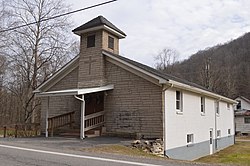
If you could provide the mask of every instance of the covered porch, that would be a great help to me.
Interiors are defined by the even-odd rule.
[[[106,86],[90,88],[72,89],[55,91],[43,92],[36,95],[40,97],[46,98],[47,102],[46,106],[45,119],[45,136],[48,137],[54,135],[55,130],[63,127],[68,125],[71,129],[74,125],[79,123],[80,135],[80,139],[84,139],[86,135],[84,134],[88,131],[100,127],[102,127],[105,121],[104,101],[105,95],[107,90],[111,90],[115,87],[112,85],[108,85]],[[73,103],[66,99],[63,104],[68,106],[70,109],[65,112],[58,114],[60,115],[51,116],[55,108],[55,101],[52,99],[57,97],[69,97],[76,102],[80,103],[80,105]],[[76,107],[73,112],[70,107]],[[70,104],[67,103],[70,102]]]

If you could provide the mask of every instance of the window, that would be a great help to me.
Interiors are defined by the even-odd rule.
[[[217,138],[220,138],[221,136],[221,130],[217,130]]]
[[[108,48],[113,49],[114,49],[114,38],[109,36],[108,39]]]
[[[94,47],[95,47],[95,35],[91,35],[87,37],[87,48]]]
[[[240,100],[236,100],[238,103],[236,107],[237,109],[241,109],[241,101]]]
[[[227,109],[230,110],[230,105],[231,104],[227,103]]]
[[[231,135],[231,129],[228,129],[228,135]]]
[[[180,91],[176,91],[176,110],[183,112],[182,111],[182,93]]]
[[[194,142],[194,138],[193,134],[187,134],[187,144],[192,144]]]
[[[216,101],[215,104],[216,109],[216,113],[218,116],[220,112],[219,109],[219,101]]]
[[[244,120],[245,123],[250,123],[250,117],[245,117]]]
[[[204,114],[205,114],[205,97],[201,97],[201,113]]]

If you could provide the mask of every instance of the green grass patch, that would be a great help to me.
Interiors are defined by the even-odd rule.
[[[195,161],[201,162],[208,163],[219,163],[236,165],[243,166],[250,166],[250,142],[236,142],[236,144],[218,152],[214,154],[209,156],[203,157]]]

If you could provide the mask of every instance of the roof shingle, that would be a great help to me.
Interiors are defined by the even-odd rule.
[[[105,25],[114,30],[125,36],[126,36],[126,34],[118,28],[105,18],[103,16],[99,16],[82,25],[78,27],[71,31],[75,32],[84,30],[95,27],[103,25]]]

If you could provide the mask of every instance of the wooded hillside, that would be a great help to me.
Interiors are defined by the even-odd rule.
[[[210,89],[215,92],[228,97],[233,98],[239,95],[244,96],[250,99],[250,33],[246,33],[246,34],[236,39],[224,44],[215,46],[206,50],[200,51],[193,55],[188,59],[181,62],[177,62],[166,68],[166,72],[181,78],[183,78],[201,85],[206,87]]]

